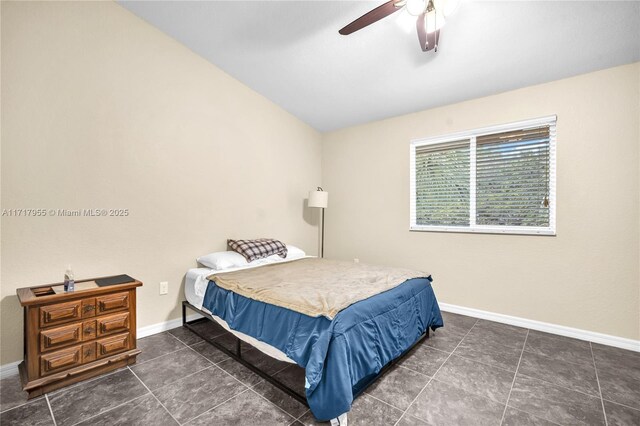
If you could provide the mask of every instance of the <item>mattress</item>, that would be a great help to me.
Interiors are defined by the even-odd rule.
[[[248,343],[271,357],[281,361],[295,364],[295,362],[288,357],[280,350],[270,345],[245,334],[231,329],[225,320],[213,314],[207,309],[202,306],[204,297],[209,282],[206,277],[216,272],[215,270],[207,268],[194,268],[187,271],[185,278],[185,295],[186,299],[190,304],[206,313],[220,325],[240,339]]]

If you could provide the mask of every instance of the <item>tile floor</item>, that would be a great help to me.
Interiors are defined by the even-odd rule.
[[[640,425],[640,354],[581,341],[444,312],[446,327],[437,331],[356,400],[349,416],[349,425],[609,425]],[[49,394],[28,402],[16,376],[1,380],[0,421],[2,425],[238,425],[319,425],[305,407],[189,331],[180,328],[139,340],[142,352],[136,365]],[[272,359],[247,346],[247,357],[294,388],[302,389],[304,381],[302,369]],[[200,325],[206,335],[232,347],[234,343],[227,332],[210,323]]]

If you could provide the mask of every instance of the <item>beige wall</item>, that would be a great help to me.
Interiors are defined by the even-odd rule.
[[[114,3],[12,3],[2,2],[2,123],[1,139],[2,208],[129,208],[130,216],[123,218],[34,217],[2,218],[1,325],[1,365],[22,357],[22,315],[14,290],[19,287],[61,281],[67,262],[72,264],[77,278],[127,273],[146,283],[138,292],[139,327],[178,318],[184,272],[195,265],[196,256],[224,248],[227,237],[275,236],[315,254],[317,237],[317,218],[307,216],[302,200],[320,181],[321,135],[167,36]],[[158,295],[158,282],[170,281],[170,295]]]
[[[325,135],[323,141],[323,186],[332,196],[326,214],[326,256],[344,259],[359,258],[363,261],[426,269],[434,275],[436,295],[443,302],[634,339],[640,339],[639,215],[640,64],[636,63],[546,84],[350,128]],[[409,140],[543,116],[558,115],[557,130],[557,237],[421,232],[409,232]]]
[[[185,269],[195,266],[195,256],[224,248],[226,237],[273,235],[315,253],[317,233],[316,221],[303,206],[303,196],[320,182],[332,194],[327,215],[327,256],[426,269],[434,273],[437,295],[444,302],[636,339],[640,338],[640,211],[640,63],[337,131],[323,136],[114,3],[2,3],[1,208],[129,208],[127,218],[2,217],[0,365],[21,359],[21,314],[15,288],[60,280],[67,263],[72,263],[78,278],[126,272],[146,282],[139,292],[139,327],[178,318]],[[408,140],[547,115],[558,114],[558,237],[547,237],[408,232]],[[158,296],[158,281],[170,281],[170,295]]]

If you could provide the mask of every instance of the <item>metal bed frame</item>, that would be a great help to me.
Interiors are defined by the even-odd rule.
[[[305,396],[298,393],[280,381],[272,375],[259,368],[242,357],[241,345],[242,340],[235,336],[236,340],[236,347],[235,352],[231,350],[200,332],[194,326],[194,324],[211,321],[218,325],[211,315],[194,306],[187,301],[182,301],[182,325],[209,343],[266,380],[307,407],[309,406]],[[392,367],[406,356],[415,346],[419,344],[429,336],[429,327],[403,354],[388,363],[364,386],[354,395],[354,399],[358,397],[364,390],[384,374]],[[187,321],[186,312],[187,308],[191,309],[204,317],[189,321]]]

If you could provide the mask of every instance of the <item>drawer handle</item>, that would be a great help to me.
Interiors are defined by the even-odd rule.
[[[87,313],[94,310],[95,308],[95,306],[93,305],[86,305],[85,307],[84,305],[83,311],[84,309],[84,313]]]
[[[84,329],[84,333],[87,334],[91,334],[95,331],[93,327],[88,327]]]

